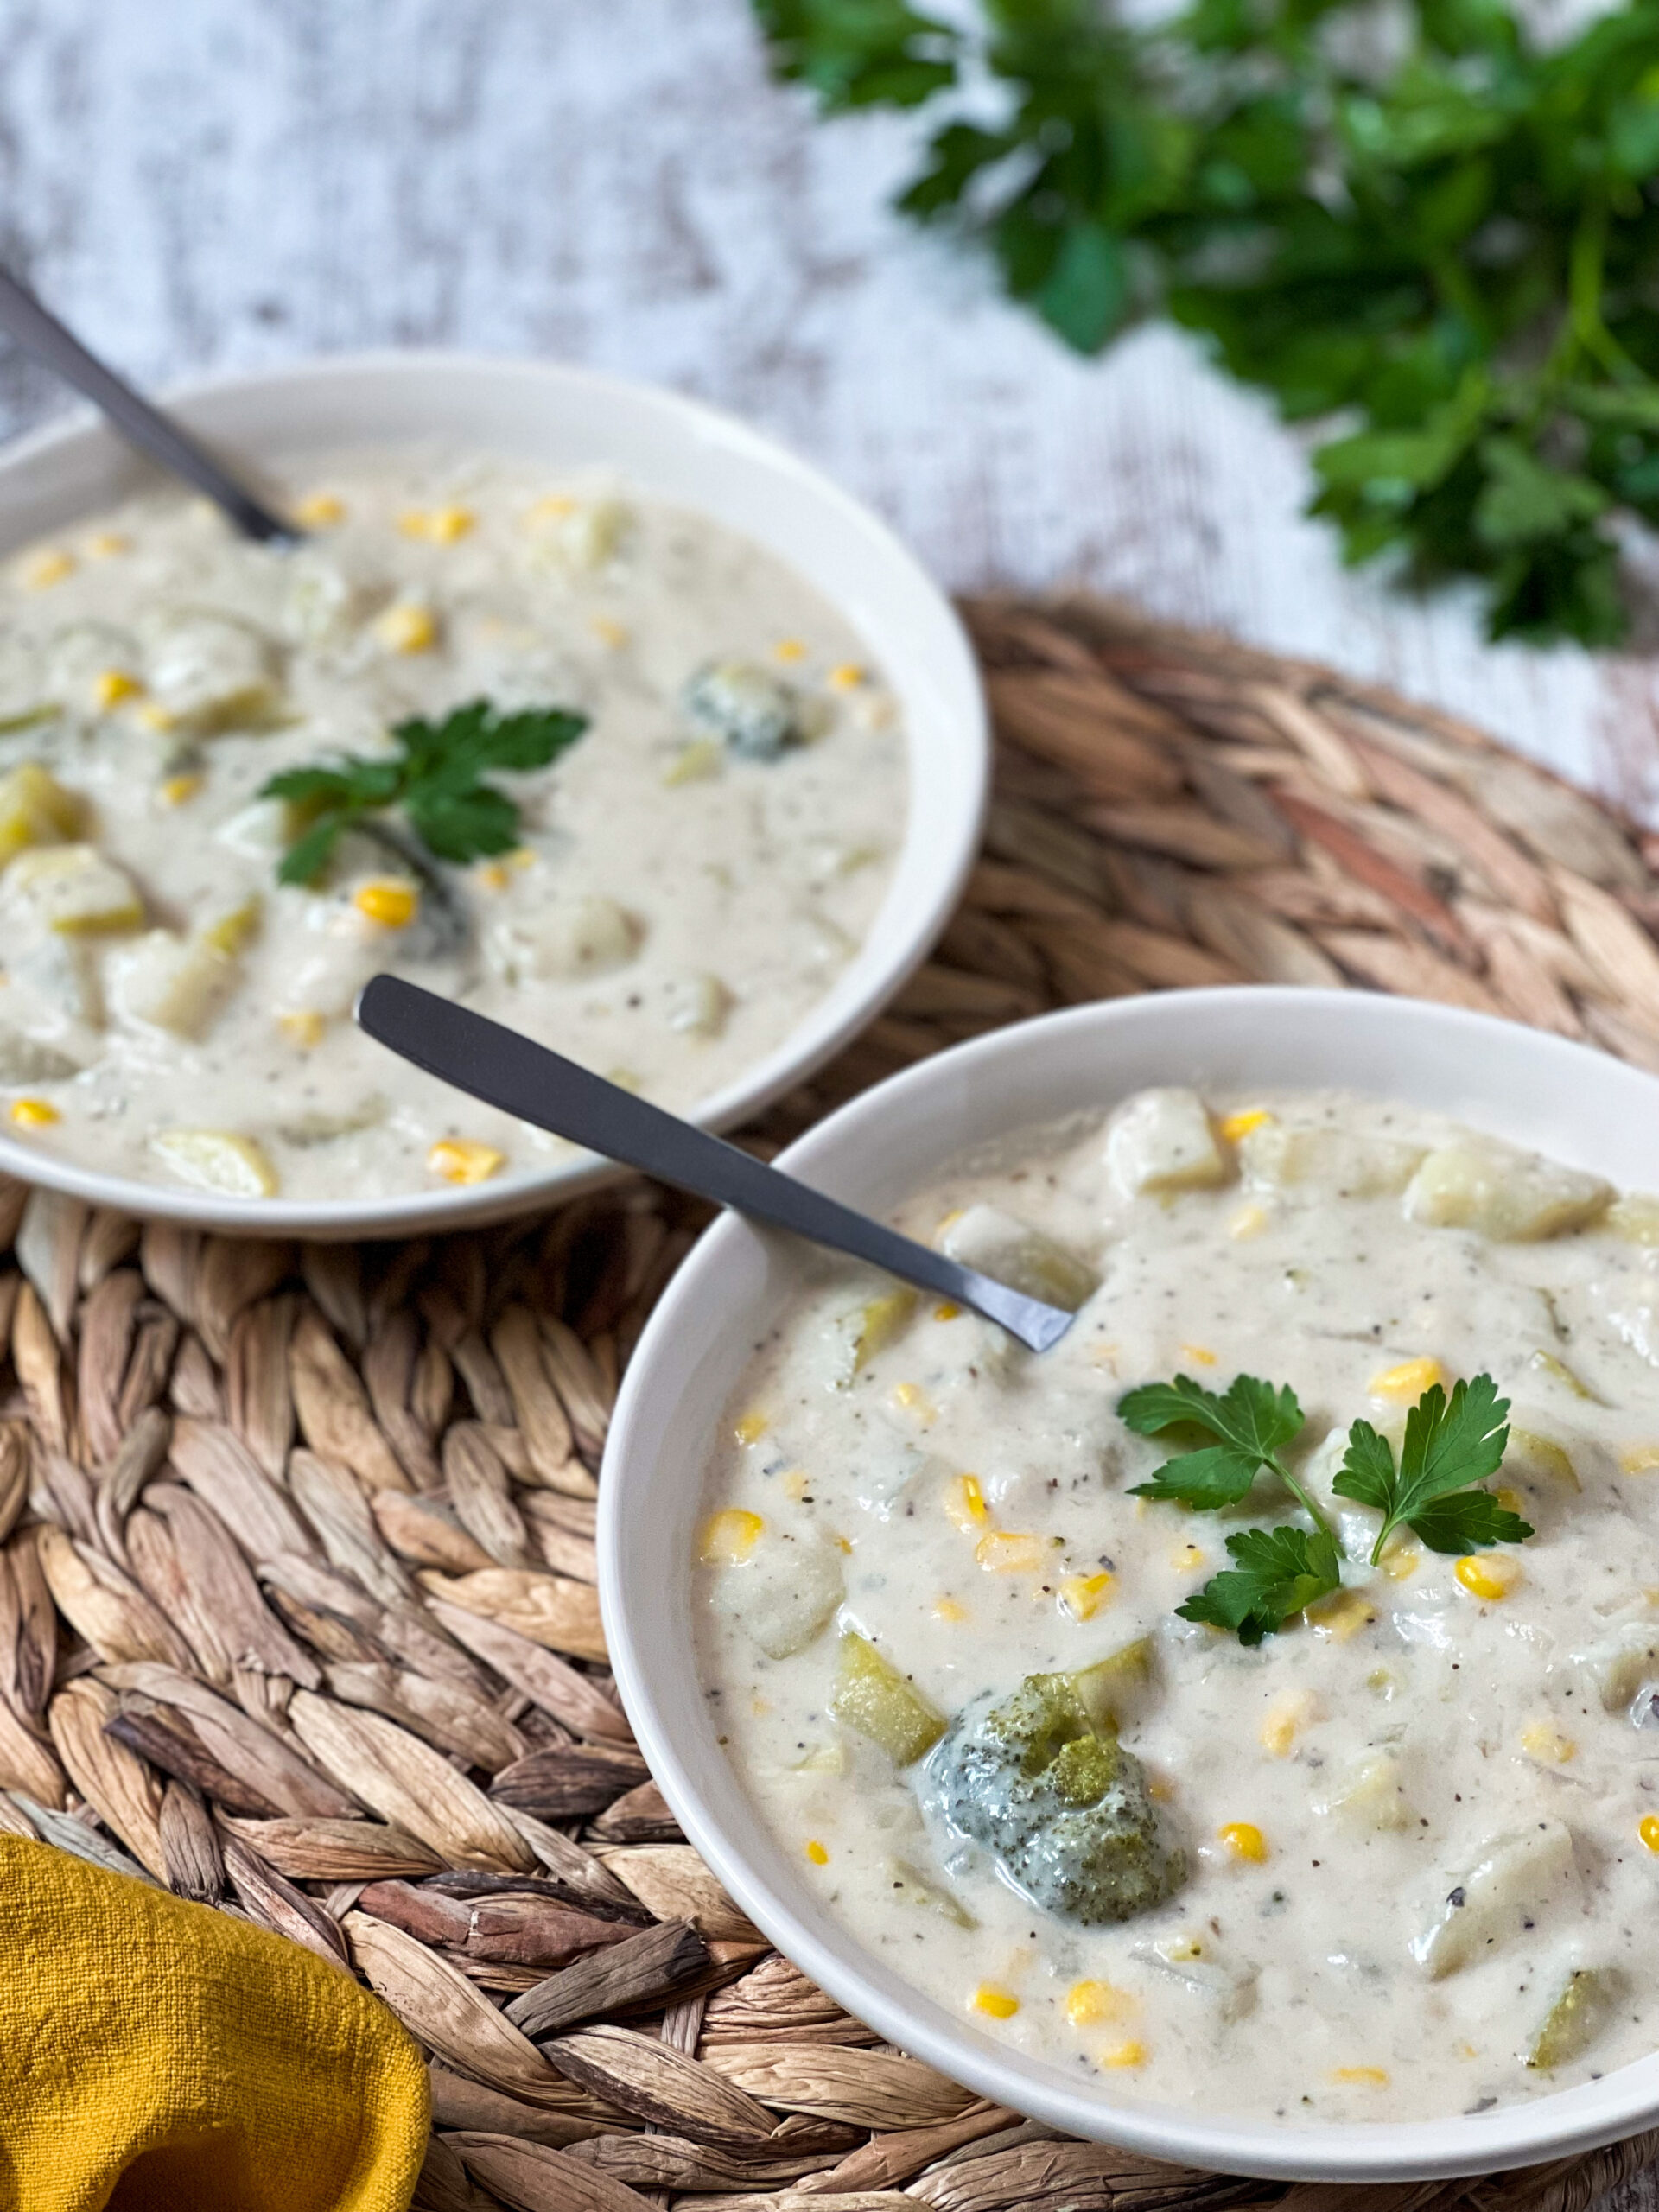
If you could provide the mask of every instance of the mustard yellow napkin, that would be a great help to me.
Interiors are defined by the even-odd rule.
[[[31,1841],[0,1834],[0,2208],[10,2212],[405,2212],[421,2164],[429,2121],[426,2077],[418,2049],[380,2002],[321,1959],[275,1936]]]

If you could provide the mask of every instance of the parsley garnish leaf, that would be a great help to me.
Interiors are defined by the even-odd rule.
[[[1216,1510],[1243,1500],[1264,1467],[1279,1477],[1324,1530],[1325,1518],[1281,1457],[1304,1426],[1304,1415],[1293,1389],[1241,1374],[1218,1395],[1185,1376],[1132,1389],[1118,1403],[1119,1416],[1137,1433],[1151,1436],[1178,1427],[1191,1427],[1215,1440],[1211,1445],[1183,1452],[1164,1463],[1148,1481],[1133,1487],[1131,1494],[1185,1503],[1198,1510]]]
[[[1283,1525],[1272,1529],[1251,1529],[1228,1535],[1225,1547],[1236,1566],[1216,1575],[1177,1610],[1179,1617],[1235,1632],[1245,1645],[1255,1645],[1308,1605],[1340,1587],[1339,1554],[1334,1537],[1325,1529],[1312,1533]]]
[[[1398,1466],[1390,1444],[1363,1419],[1352,1423],[1345,1457],[1332,1484],[1337,1493],[1381,1511],[1383,1518],[1370,1558],[1376,1565],[1390,1536],[1403,1524],[1434,1551],[1456,1554],[1502,1541],[1522,1541],[1535,1533],[1529,1525],[1477,1485],[1498,1471],[1508,1440],[1509,1401],[1500,1398],[1491,1376],[1483,1374],[1455,1384],[1449,1398],[1438,1382],[1425,1392],[1408,1414]]]
[[[437,723],[416,716],[396,724],[391,733],[398,752],[390,756],[344,755],[340,760],[288,770],[267,780],[259,796],[281,799],[296,810],[301,827],[277,870],[281,882],[313,884],[326,867],[340,836],[368,816],[398,808],[425,849],[436,858],[458,864],[511,849],[518,841],[520,814],[512,797],[485,779],[490,771],[525,772],[548,766],[587,730],[587,716],[561,709],[535,709],[502,715],[488,700],[480,699],[454,709]]]

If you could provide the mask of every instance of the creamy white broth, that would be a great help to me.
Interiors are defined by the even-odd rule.
[[[0,580],[0,779],[28,762],[68,796],[21,792],[28,843],[0,875],[0,1113],[30,1147],[113,1173],[303,1199],[370,1198],[452,1181],[544,1173],[572,1150],[407,1068],[356,1033],[348,1010],[365,976],[386,967],[524,1031],[677,1109],[711,1095],[776,1048],[835,982],[876,916],[904,835],[907,774],[896,705],[849,626],[778,557],[711,521],[592,478],[563,480],[519,462],[402,450],[312,463],[280,489],[310,525],[308,541],[288,553],[239,541],[209,508],[171,492],[143,497],[12,557]],[[294,825],[259,789],[276,772],[388,748],[390,725],[484,697],[502,711],[560,707],[588,716],[587,732],[548,769],[493,779],[520,804],[521,844],[509,855],[438,871],[464,932],[458,944],[433,926],[443,905],[395,853],[353,835],[315,888],[279,887],[275,872]],[[782,706],[790,740],[771,758],[736,749],[686,699],[698,671],[739,664],[739,705]],[[102,892],[80,860],[72,893],[94,916],[80,931],[59,927],[62,852],[80,848],[120,871]],[[238,1141],[216,1155],[170,1135],[207,1129]],[[0,782],[0,849],[15,841]]]
[[[1060,1346],[1034,1359],[988,1325],[923,1300],[908,1318],[880,1303],[890,1285],[826,1268],[759,1346],[707,1471],[696,1618],[702,1678],[728,1752],[767,1826],[837,1916],[900,1974],[998,2044],[1045,2058],[1113,2099],[1159,2100],[1295,2123],[1407,2120],[1539,2095],[1626,2063],[1659,2044],[1651,1926],[1659,1869],[1659,1208],[1484,1147],[1447,1124],[1339,1093],[1205,1102],[1215,1117],[1265,1112],[1236,1143],[1217,1135],[1213,1187],[1125,1189],[1192,1166],[1166,1128],[1115,1140],[1090,1120],[955,1166],[894,1217],[924,1240],[995,1242],[973,1209],[990,1205],[1054,1239],[1101,1278]],[[1037,1672],[1075,1670],[1148,1637],[1152,1679],[1123,1702],[1122,1744],[1145,1768],[1165,1844],[1185,1853],[1185,1886],[1141,1917],[1092,1927],[1034,1907],[943,1819],[925,1764],[905,1768],[832,1713],[842,1635],[861,1634],[946,1717]],[[1219,1516],[1128,1496],[1179,1446],[1130,1433],[1115,1410],[1126,1389],[1185,1371],[1219,1391],[1241,1371],[1294,1387],[1307,1421],[1289,1456],[1344,1538],[1344,1592],[1252,1649],[1173,1610],[1220,1568],[1229,1530],[1307,1520],[1266,1476],[1246,1506]],[[1459,1560],[1409,1539],[1370,1567],[1379,1515],[1333,1496],[1331,1482],[1355,1418],[1397,1432],[1432,1361],[1450,1382],[1489,1372],[1512,1406],[1503,1484],[1535,1535]],[[1599,2024],[1578,2056],[1545,2068],[1526,2063],[1570,1977],[1592,1971]]]

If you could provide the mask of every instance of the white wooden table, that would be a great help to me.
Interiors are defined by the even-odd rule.
[[[798,96],[769,86],[743,0],[0,0],[0,252],[111,360],[147,384],[349,346],[434,345],[563,357],[664,381],[739,411],[792,443],[883,511],[952,587],[1081,582],[1277,648],[1323,658],[1463,712],[1565,771],[1659,817],[1659,687],[1648,661],[1485,646],[1466,600],[1415,605],[1340,569],[1330,534],[1299,515],[1308,486],[1300,448],[1259,400],[1211,374],[1185,339],[1154,327],[1096,363],[1080,362],[998,296],[986,270],[898,222],[885,203],[912,159],[918,126],[891,117],[813,124]],[[44,375],[10,358],[0,362],[0,435],[45,418],[65,402]],[[1659,2190],[1630,2190],[1625,2211],[1659,2212]]]

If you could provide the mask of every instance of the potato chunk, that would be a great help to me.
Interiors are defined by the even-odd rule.
[[[1255,1187],[1314,1186],[1344,1197],[1363,1198],[1396,1193],[1404,1190],[1424,1156],[1425,1146],[1325,1126],[1297,1127],[1270,1118],[1245,1133],[1238,1141],[1237,1154],[1244,1179]]]
[[[88,844],[53,844],[18,854],[5,878],[9,902],[21,906],[30,920],[64,936],[87,935],[127,931],[142,925],[144,917],[142,899],[130,876]]]
[[[1437,1916],[1411,1944],[1414,1957],[1432,1980],[1440,1980],[1517,1936],[1550,1897],[1560,1891],[1571,1878],[1573,1851],[1571,1834],[1562,1821],[1544,1818],[1518,1831],[1489,1839],[1473,1867],[1449,1888]]]
[[[162,1132],[150,1140],[150,1148],[181,1181],[205,1190],[240,1198],[262,1198],[276,1195],[279,1178],[263,1150],[254,1140],[236,1132],[209,1129],[177,1129]]]
[[[252,625],[234,617],[206,609],[181,613],[162,626],[153,645],[148,675],[153,700],[175,727],[198,735],[210,735],[264,720],[274,708],[277,695],[275,643]]]
[[[1250,2013],[1256,2005],[1259,1970],[1254,1963],[1231,1955],[1207,1928],[1199,1927],[1134,1947],[1132,1955],[1213,2005],[1222,2020],[1230,2023]]]
[[[1630,1709],[1643,1690],[1659,1682],[1659,1620],[1627,1620],[1606,1640],[1573,1650],[1572,1662],[1588,1676],[1605,1712],[1616,1713]]]
[[[1499,1242],[1535,1242],[1585,1226],[1605,1211],[1613,1195],[1611,1186],[1600,1179],[1514,1148],[1478,1140],[1460,1140],[1428,1153],[1405,1192],[1402,1208],[1408,1219],[1430,1225],[1468,1229]]]
[[[1170,1087],[1147,1090],[1128,1099],[1114,1113],[1108,1128],[1105,1158],[1109,1175],[1123,1197],[1211,1186],[1222,1183],[1227,1170],[1203,1101],[1191,1090]]]
[[[1357,1833],[1384,1833],[1402,1831],[1412,1826],[1417,1815],[1404,1791],[1399,1764],[1390,1753],[1380,1752],[1360,1761],[1342,1777],[1328,1797],[1314,1808],[1320,1814],[1335,1817]]]
[[[1571,2063],[1591,2047],[1606,2029],[1626,1987],[1625,1978],[1618,1968],[1580,1968],[1571,1973],[1551,2006],[1525,2059],[1529,2069],[1548,2071]]]
[[[768,1533],[746,1559],[724,1569],[715,1588],[718,1609],[737,1622],[766,1656],[778,1661],[800,1651],[817,1637],[838,1609],[845,1591],[841,1553],[832,1542],[815,1535],[801,1540]]]
[[[200,1038],[210,1027],[238,978],[238,964],[232,957],[202,939],[186,939],[171,931],[161,930],[149,932],[114,963],[111,993],[118,1014],[130,1021],[162,1029],[191,1040]]]
[[[643,932],[637,921],[615,902],[605,897],[588,896],[560,902],[550,901],[533,913],[499,922],[489,932],[486,948],[493,966],[510,982],[526,977],[542,980],[580,980],[622,967],[634,957]]]
[[[832,1710],[839,1721],[876,1743],[901,1768],[920,1758],[944,1734],[945,1719],[869,1640],[852,1630],[841,1635]]]
[[[1016,1217],[988,1205],[976,1205],[955,1217],[939,1241],[946,1255],[1027,1295],[1074,1313],[1097,1288],[1099,1276],[1079,1255]]]
[[[82,828],[85,810],[81,800],[60,784],[40,763],[26,760],[0,777],[0,868],[3,868],[19,854],[32,847],[56,845],[76,837]]]

